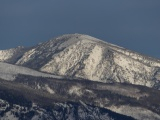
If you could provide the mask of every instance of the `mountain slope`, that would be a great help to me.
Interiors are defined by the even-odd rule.
[[[66,103],[55,103],[53,108],[49,107],[47,108],[40,107],[33,103],[33,105],[31,106],[24,106],[16,104],[9,103],[6,101],[0,99],[0,104],[4,105],[2,106],[4,107],[0,109],[0,115],[3,117],[0,117],[1,120],[135,120],[132,118],[127,116],[112,112],[110,110],[104,109],[98,107],[90,106],[85,104],[73,103],[74,102]]]
[[[121,120],[134,119],[143,120],[141,119],[150,120],[160,120],[160,103],[159,105],[160,97],[160,60],[145,56],[118,46],[105,42],[87,35],[75,34],[70,34],[68,35],[64,35],[46,42],[42,43],[30,48],[26,48],[20,47],[12,49],[0,51],[0,74],[0,119],[16,119],[14,120],[22,119],[26,120],[30,119],[34,120],[53,119],[58,120],[69,119],[67,120],[76,119],[93,119],[110,120],[114,119]]]
[[[28,51],[29,48],[25,48],[21,46],[16,47],[18,48],[13,48],[6,50],[0,50],[0,61],[3,62],[15,63],[19,58],[21,58],[24,53]]]
[[[10,82],[1,80],[0,83],[0,106],[1,104],[0,111],[0,119],[3,120],[55,120],[133,120],[133,118],[113,112],[107,109],[101,108],[97,106],[87,104],[81,101],[74,102],[72,101],[75,101],[70,98],[64,99],[66,98],[62,95],[57,95],[59,94],[52,95],[43,91],[34,89],[26,85],[20,84],[17,82]]]
[[[41,77],[45,77],[58,78],[63,78],[58,76],[53,75],[40,72],[39,72],[35,70],[30,69],[25,67],[18,66],[6,63],[0,62],[0,78],[7,80],[8,80],[12,81],[16,79],[16,76],[21,75],[19,74],[24,75],[37,76]]]
[[[46,106],[50,106],[53,110],[56,109],[53,105],[58,102],[61,103],[71,102],[76,103],[80,103],[84,106],[95,106],[110,110],[115,112],[121,114],[140,120],[144,119],[147,120],[160,120],[160,106],[159,102],[160,100],[159,95],[160,97],[160,91],[152,89],[147,87],[128,84],[116,83],[110,83],[110,84],[92,81],[86,80],[76,80],[62,79],[50,78],[21,75],[18,75],[15,80],[11,82],[9,81],[0,80],[0,99],[8,101],[10,103],[16,104],[22,106],[27,105],[31,103],[34,103],[43,108]],[[61,108],[58,112],[65,113]]]
[[[145,56],[118,46],[105,42],[87,35],[75,34],[70,34],[68,35],[64,35],[36,46],[24,53],[23,56],[16,61],[15,64],[24,66],[28,67],[45,72],[51,73],[53,74],[76,78],[80,78],[87,79],[95,81],[108,82],[132,83],[133,84],[142,85],[159,89],[160,79],[160,60]]]
[[[128,84],[116,83],[109,83],[111,84],[96,82],[94,81],[82,80],[56,79],[29,77],[22,76],[18,76],[16,80],[14,81],[18,84],[21,83],[30,87],[37,90],[42,90],[51,95],[51,96],[58,97],[62,96],[64,98],[58,98],[62,100],[78,102],[80,100],[87,104],[98,106],[105,108],[110,109],[115,112],[129,116],[131,116],[136,119],[141,120],[145,118],[145,120],[159,120],[160,118],[159,113],[160,115],[160,106],[159,102],[160,100],[159,95],[160,97],[160,92],[159,90],[155,90],[147,87]]]

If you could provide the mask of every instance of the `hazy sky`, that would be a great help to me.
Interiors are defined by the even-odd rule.
[[[148,55],[160,58],[160,0],[0,0],[0,49],[5,49],[18,46],[31,46],[43,41],[47,41],[51,38],[64,34],[73,33],[78,33],[87,34],[101,39],[111,43],[116,44],[129,49]]]

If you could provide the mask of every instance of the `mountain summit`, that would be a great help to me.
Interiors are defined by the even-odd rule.
[[[5,59],[1,58],[1,61],[5,62],[14,61],[14,65],[15,64],[27,67],[48,73],[75,78],[88,79],[94,81],[104,82],[108,83],[113,82],[128,83],[147,86],[152,87],[159,89],[160,85],[160,60],[145,56],[127,49],[108,43],[93,37],[87,35],[77,34],[67,34],[69,35],[64,35],[53,39],[44,43],[37,45],[26,51],[22,53],[20,48],[18,49],[21,56],[15,58],[15,54],[6,54],[7,49],[4,54],[9,56],[9,61],[5,55]],[[4,56],[1,51],[0,52],[1,56]],[[17,48],[16,51],[17,53]]]

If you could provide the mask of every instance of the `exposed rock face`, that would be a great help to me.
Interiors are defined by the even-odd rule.
[[[15,62],[18,65],[26,66],[32,68],[45,72],[64,76],[82,78],[91,80],[95,81],[106,82],[124,82],[151,87],[159,88],[160,74],[160,60],[148,57],[115,45],[105,42],[87,35],[75,34],[65,35],[54,39],[36,46],[24,53],[22,57]]]

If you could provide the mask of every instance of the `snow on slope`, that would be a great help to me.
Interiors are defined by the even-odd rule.
[[[144,85],[149,87],[153,87],[157,81],[159,84],[159,78],[155,80],[155,75],[159,73],[159,69],[160,63],[158,60],[153,59],[151,62],[150,58],[146,58],[135,53],[126,51],[126,54],[122,49],[122,48],[117,46],[113,46],[112,44],[102,42],[97,39],[91,37],[83,36],[83,35],[79,37],[80,41],[79,41],[74,44],[72,44],[62,51],[57,54],[53,56],[51,60],[43,66],[42,66],[40,70],[43,71],[51,73],[56,73],[59,75],[63,75],[72,76],[98,81],[108,82],[107,79],[112,79],[117,82],[128,82],[133,84]]]
[[[16,61],[19,57],[21,57],[24,53],[25,52],[28,50],[22,46],[18,46],[17,48],[13,48],[6,50],[0,50],[0,61],[3,62],[11,62],[11,63]]]
[[[4,63],[0,62],[0,78],[7,80],[14,80],[17,75],[20,74],[34,76],[50,77],[55,78],[61,78],[61,77],[48,74],[47,74],[40,72],[27,68],[19,66],[12,65],[7,63]]]
[[[160,120],[160,115],[157,114],[149,110],[142,108],[138,107],[134,107],[127,105],[123,105],[121,106],[116,107],[118,106],[112,106],[107,108],[117,113],[125,115],[130,116],[138,120]]]
[[[45,72],[51,73],[64,76],[74,77],[87,79],[95,81],[106,82],[124,82],[152,87],[156,87],[159,88],[160,79],[159,74],[160,76],[160,60],[145,56],[118,46],[108,43],[93,37],[87,35],[75,34],[68,34],[70,35],[65,35],[58,37],[54,39],[38,45],[29,50],[30,51],[25,52],[23,56],[15,62],[15,64],[25,66]]]

